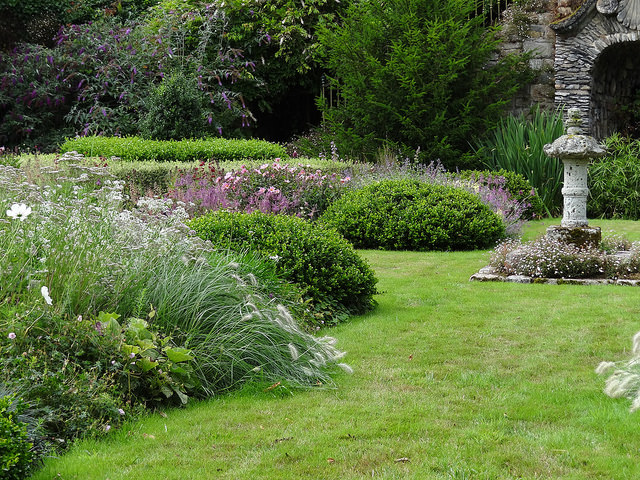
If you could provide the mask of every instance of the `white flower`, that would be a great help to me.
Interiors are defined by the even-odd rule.
[[[118,411],[120,415],[125,415],[125,411],[121,408],[119,408]]]
[[[52,300],[50,296],[49,295],[49,290],[47,286],[42,286],[41,289],[41,293],[45,301],[48,305],[52,305]]]
[[[23,222],[32,211],[31,207],[27,206],[28,205],[21,203],[13,204],[10,209],[6,211],[6,215],[14,219],[19,219]]]
[[[12,340],[16,338],[16,334],[14,332],[11,332],[8,334],[8,338]]]

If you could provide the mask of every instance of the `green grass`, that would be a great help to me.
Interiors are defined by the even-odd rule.
[[[337,389],[290,392],[280,388],[266,392],[257,387],[137,421],[103,441],[81,441],[68,455],[48,461],[34,479],[236,479],[488,479],[640,479],[638,413],[629,414],[627,401],[610,399],[601,392],[605,381],[593,372],[600,361],[624,359],[633,334],[640,329],[640,290],[632,287],[608,286],[566,286],[468,282],[469,276],[488,263],[489,252],[431,253],[362,251],[380,277],[379,309],[329,331],[349,353],[345,359],[355,372],[336,376]],[[607,228],[626,231],[631,240],[640,240],[640,226],[635,222],[593,222]],[[540,234],[553,220],[531,225],[524,235]]]

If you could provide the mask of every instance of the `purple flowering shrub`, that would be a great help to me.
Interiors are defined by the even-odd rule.
[[[10,53],[0,52],[0,144],[15,146],[34,136],[48,125],[55,125],[64,133],[71,131],[64,129],[64,117],[68,111],[71,97],[70,85],[65,83],[62,78],[64,72],[60,72],[59,63],[52,50],[36,45],[18,45]]]
[[[240,169],[226,172],[213,164],[203,164],[191,171],[184,171],[179,174],[174,187],[166,194],[171,199],[183,202],[188,205],[187,210],[192,214],[200,214],[212,210],[225,210],[237,212],[254,212],[285,214],[312,219],[319,215],[348,188],[350,177],[336,174],[324,174],[320,169],[314,169],[308,165],[288,165],[283,163],[277,158],[271,163],[266,163],[257,167],[247,167],[243,165]]]
[[[525,213],[531,204],[524,200],[520,200],[514,197],[506,187],[506,178],[498,175],[485,177],[481,175],[475,180],[452,180],[453,184],[477,195],[483,203],[487,205],[497,214],[501,217],[506,228],[506,235],[515,235],[519,233],[526,220]]]
[[[236,85],[254,82],[255,63],[244,57],[243,49],[231,43],[224,33],[228,20],[222,11],[213,7],[205,6],[188,10],[153,11],[139,23],[130,21],[123,24],[108,18],[98,22],[63,27],[58,34],[53,49],[35,45],[20,45],[2,56],[0,74],[0,144],[15,145],[25,142],[34,142],[48,132],[57,131],[59,136],[74,134],[128,135],[137,133],[139,121],[146,115],[149,95],[167,77],[178,71],[192,81],[200,94],[204,108],[201,122],[208,133],[221,135],[224,130],[248,125],[251,115]],[[254,37],[244,41],[258,43],[267,41],[263,34],[257,31]]]

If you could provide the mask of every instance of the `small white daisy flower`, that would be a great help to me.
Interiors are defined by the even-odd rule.
[[[14,219],[19,219],[23,221],[30,215],[32,211],[31,207],[27,206],[26,204],[20,203],[12,204],[10,209],[6,211],[6,215]]]

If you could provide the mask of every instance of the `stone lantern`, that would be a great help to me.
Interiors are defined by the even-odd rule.
[[[547,229],[547,236],[560,241],[574,244],[580,247],[597,247],[601,239],[601,231],[599,227],[589,227],[586,213],[588,192],[587,180],[588,166],[592,159],[600,157],[606,153],[605,149],[591,136],[583,135],[581,127],[581,117],[579,108],[569,108],[568,113],[568,119],[565,124],[567,132],[552,143],[544,146],[544,151],[547,156],[560,159],[563,163],[564,171],[564,184],[562,189],[563,199],[563,215],[561,226],[552,226]]]

